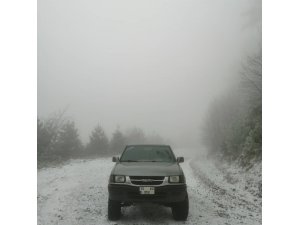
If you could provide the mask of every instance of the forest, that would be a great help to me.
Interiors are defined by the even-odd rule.
[[[262,153],[262,55],[261,51],[256,54],[247,58],[242,65],[238,78],[237,77],[238,83],[235,85],[211,104],[201,130],[201,140],[208,150],[209,155],[230,162],[237,162],[242,166],[251,166],[253,163],[261,161]]]

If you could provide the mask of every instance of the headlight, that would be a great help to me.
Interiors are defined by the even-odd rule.
[[[172,183],[178,183],[180,179],[179,180],[179,176],[170,176],[169,178],[169,182]]]
[[[124,183],[125,181],[125,176],[116,175],[114,178],[114,181],[117,183]]]

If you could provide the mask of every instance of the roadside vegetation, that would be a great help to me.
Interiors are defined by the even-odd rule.
[[[262,56],[261,51],[259,53],[247,58],[241,68],[242,68],[238,78],[239,80],[238,84],[213,102],[208,110],[206,118],[201,130],[201,138],[209,153],[209,155],[230,162],[236,162],[244,167],[248,167],[261,160],[262,154]]]
[[[116,155],[121,153],[125,145],[132,143],[137,144],[146,144],[148,143],[161,144],[165,141],[158,134],[146,135],[142,129],[135,127],[127,130],[123,133],[118,127],[114,132],[110,139],[100,124],[97,124],[91,132],[88,143],[84,144],[80,139],[78,130],[74,121],[66,117],[64,111],[55,113],[46,119],[42,119],[38,118],[37,123],[37,163],[38,168],[61,164],[71,159],[84,159],[93,158]]]

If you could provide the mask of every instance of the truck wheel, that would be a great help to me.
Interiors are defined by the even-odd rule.
[[[114,201],[109,199],[108,202],[108,219],[114,221],[120,219],[121,215],[121,206],[120,202]]]
[[[176,203],[173,204],[172,209],[173,218],[176,220],[185,221],[187,218],[189,210],[189,202],[188,195],[186,192],[186,196],[184,200],[184,201]]]

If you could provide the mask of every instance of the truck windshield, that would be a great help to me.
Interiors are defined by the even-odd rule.
[[[176,160],[174,155],[170,147],[168,146],[128,146],[124,151],[120,159],[121,162],[176,162]]]

